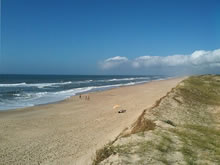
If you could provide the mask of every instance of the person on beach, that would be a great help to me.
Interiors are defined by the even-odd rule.
[[[87,95],[84,97],[86,98],[84,99],[89,101],[90,100],[90,96],[88,95]]]

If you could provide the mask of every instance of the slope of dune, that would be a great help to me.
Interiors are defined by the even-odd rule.
[[[103,148],[97,151],[96,158],[93,163],[94,164],[110,165],[147,164],[154,164],[161,165],[176,164],[183,165],[187,164],[212,165],[216,165],[220,164],[220,76],[214,75],[205,75],[203,76],[193,76],[179,83],[177,87],[168,92],[166,96],[157,101],[153,107],[146,109],[133,125],[121,133],[121,135],[112,142],[108,144]]]

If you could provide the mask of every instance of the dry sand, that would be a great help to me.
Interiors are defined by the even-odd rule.
[[[100,92],[89,93],[90,99],[88,102],[83,95],[81,100],[78,96],[74,96],[69,99],[58,103],[50,104],[15,110],[0,112],[0,164],[78,164],[86,165],[91,163],[97,149],[101,147],[109,141],[114,139],[121,131],[136,120],[143,110],[153,105],[155,101],[163,96],[185,78],[177,78],[173,79],[149,82],[145,84],[118,88]],[[121,105],[123,109],[127,109],[126,113],[119,114],[112,107],[117,104]]]

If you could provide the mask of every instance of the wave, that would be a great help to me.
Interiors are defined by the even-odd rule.
[[[17,93],[15,94],[13,94],[13,96],[20,97],[22,95]]]
[[[14,96],[13,99],[7,100],[5,99],[1,102],[0,100],[0,110],[5,109],[11,109],[27,107],[37,105],[50,103],[63,100],[70,97],[78,94],[97,91],[115,88],[117,87],[124,86],[134,85],[136,84],[145,83],[149,81],[145,76],[142,81],[123,83],[121,83],[109,85],[93,86],[90,84],[91,86],[76,88],[59,91],[53,91],[33,92],[27,92],[17,93],[13,93]],[[10,84],[0,84],[0,88],[2,86],[6,87],[21,86],[35,86],[39,88],[50,86],[60,85],[74,83],[70,81],[66,82],[54,83],[48,83],[28,84],[24,83]],[[109,81],[121,81],[121,79],[109,79]],[[122,80],[131,80],[131,78],[125,78]],[[90,80],[86,80],[84,81],[80,81],[83,82],[91,82]],[[142,79],[139,76],[138,79]]]
[[[51,86],[62,85],[70,84],[73,82],[69,81],[67,82],[52,83],[38,83],[28,84],[24,82],[20,83],[10,84],[0,84],[0,87],[35,87],[42,88]]]
[[[63,85],[74,84],[78,84],[94,82],[112,82],[123,81],[127,81],[144,80],[148,80],[151,78],[147,77],[134,77],[132,78],[118,78],[117,80],[117,78],[102,80],[91,80],[75,81],[60,82],[54,83],[26,83],[26,82],[10,84],[0,84],[0,87],[35,87],[40,88],[51,87],[55,87]]]
[[[98,80],[96,81],[103,82],[108,82],[121,81],[128,81],[141,80],[148,80],[151,78],[147,77],[135,77],[131,78],[123,78],[115,79],[117,78],[112,79],[102,80]]]
[[[24,86],[28,84],[25,83],[18,83],[14,84],[0,84],[0,87],[11,87],[20,86]]]
[[[102,90],[116,87],[125,86],[133,85],[143,83],[149,82],[147,81],[142,81],[140,82],[131,82],[124,84],[118,84],[110,85],[96,86],[92,86],[80,88],[76,88],[62,91],[57,92],[53,93],[57,95],[62,94],[70,94],[75,95],[81,93],[87,92],[99,89],[104,89]]]
[[[35,87],[39,88],[50,87],[55,87],[61,85],[75,84],[86,83],[92,82],[94,80],[86,80],[82,81],[70,81],[66,82],[50,83],[31,83],[29,84],[24,82],[20,83],[10,84],[0,84],[0,87]]]
[[[84,81],[79,81],[71,82],[74,84],[87,83],[94,81],[95,80],[82,80]]]
[[[18,93],[12,94],[15,96],[20,98],[18,99],[31,99],[43,97],[47,96],[48,97],[53,97],[58,95],[63,96],[72,96],[81,93],[83,93],[95,90],[104,89],[102,90],[117,87],[123,86],[134,85],[139,83],[143,83],[147,81],[142,81],[144,82],[132,82],[124,84],[105,85],[101,86],[91,86],[79,88],[70,89],[68,90],[64,90],[56,92],[38,92],[22,93]]]
[[[138,84],[148,82],[146,81],[141,81],[137,82],[131,82],[123,84],[122,83],[118,84],[109,85],[95,86],[90,86],[86,87],[76,88],[65,90],[54,92],[46,92],[48,91],[42,92],[25,92],[20,93],[14,92],[9,92],[14,96],[17,98],[24,99],[34,98],[38,98],[46,96],[51,96],[62,95],[71,96],[75,95],[79,93],[82,93],[95,90],[104,89],[102,90],[106,89],[123,86],[126,86]],[[40,83],[41,87],[51,85],[60,84],[62,83],[51,83],[49,84],[41,84]],[[24,84],[26,83],[22,83],[18,84],[15,85],[26,85]],[[27,85],[31,85],[33,86],[35,84],[26,84]],[[68,84],[68,82],[64,83],[67,84]],[[62,84],[64,84],[63,82]]]
[[[67,82],[53,83],[43,83],[29,84],[26,85],[30,86],[34,86],[40,88],[42,88],[51,86],[64,85],[70,84],[73,82],[69,81]]]

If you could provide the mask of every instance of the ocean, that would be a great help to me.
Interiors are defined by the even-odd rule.
[[[154,80],[159,80],[169,78],[166,76],[157,76],[159,75],[151,76],[110,76],[72,75],[0,75],[0,110],[6,110],[27,107],[37,105],[50,103],[60,101],[75,95],[89,92],[105,90],[122,86],[134,85],[148,82]]]

